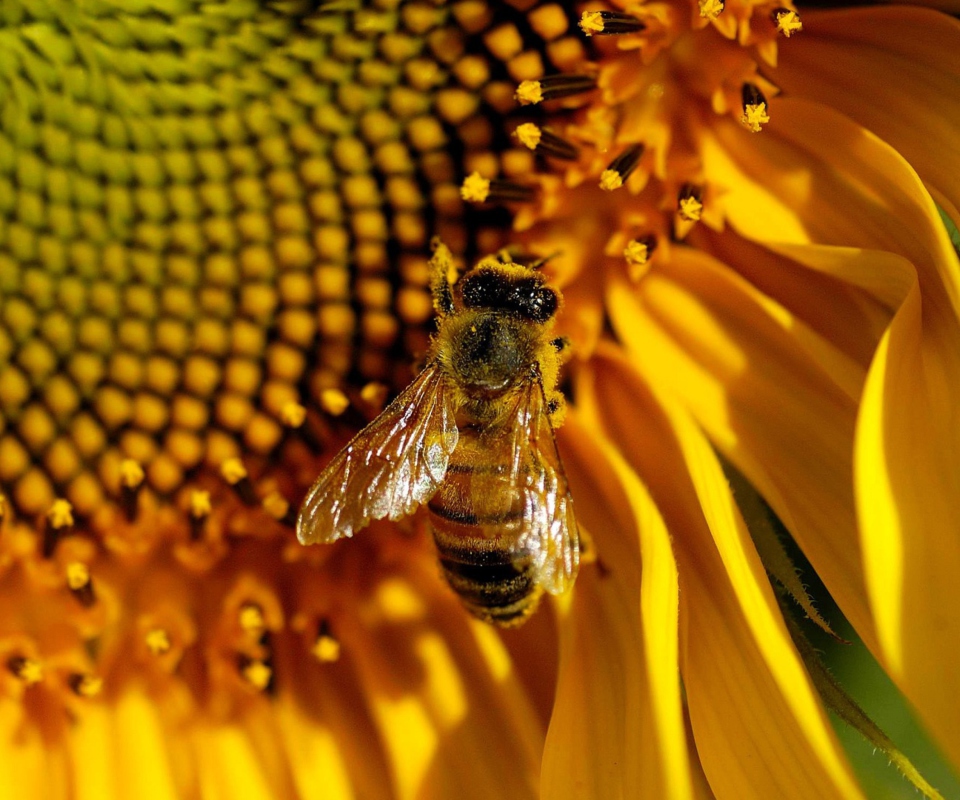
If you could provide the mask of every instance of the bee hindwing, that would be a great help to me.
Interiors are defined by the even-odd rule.
[[[456,410],[438,367],[432,363],[374,420],[355,437],[326,467],[309,491],[297,519],[297,536],[301,543],[331,542],[343,537],[349,537],[375,519],[388,518],[395,520],[410,514],[435,493],[445,475],[450,457],[459,439],[455,420]]]

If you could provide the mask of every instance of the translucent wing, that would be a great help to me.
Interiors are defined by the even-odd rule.
[[[444,477],[450,457],[458,441],[454,407],[450,394],[436,365],[430,365],[374,420],[356,435],[322,472],[306,496],[297,521],[297,536],[302,544],[331,542],[352,535],[373,520],[388,517],[394,520],[407,516],[434,494]]]
[[[531,381],[522,394],[512,432],[509,480],[520,494],[522,503],[521,548],[532,555],[540,586],[552,594],[559,594],[571,587],[578,571],[580,550],[578,531],[569,489],[546,408],[546,402],[541,382],[538,378]]]

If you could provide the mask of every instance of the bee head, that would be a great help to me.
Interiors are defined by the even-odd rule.
[[[487,309],[504,313],[530,322],[542,324],[551,319],[559,306],[557,291],[545,285],[545,276],[522,267],[486,262],[464,275],[457,286],[464,308],[471,309]]]

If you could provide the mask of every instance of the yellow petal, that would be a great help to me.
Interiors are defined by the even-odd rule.
[[[711,439],[763,495],[788,527],[848,618],[868,643],[873,635],[855,516],[852,479],[852,455],[856,402],[863,377],[862,369],[720,263],[701,253],[680,251],[636,287],[622,281],[610,283],[609,305],[614,327],[636,364],[659,386],[683,403],[710,435]]]
[[[339,631],[345,653],[350,653],[372,716],[376,720],[392,775],[397,798],[444,798],[535,797],[544,736],[539,719],[513,671],[508,654],[493,629],[468,617],[448,587],[440,581],[435,565],[427,562],[413,578],[381,582],[375,602],[385,615],[378,621],[362,625],[350,618]],[[407,607],[409,614],[398,614],[396,610]]]
[[[561,660],[556,702],[544,754],[541,794],[544,798],[670,797],[679,800],[692,797],[691,776],[681,708],[678,661],[678,588],[676,567],[666,529],[646,490],[611,445],[598,439],[594,426],[586,427],[587,417],[571,413],[560,434],[564,459],[581,525],[591,533],[600,562],[582,566],[570,609],[561,621]]]
[[[832,106],[868,128],[897,149],[911,163],[923,179],[943,192],[955,205],[960,204],[960,140],[957,135],[957,124],[960,119],[960,66],[956,58],[960,32],[960,21],[928,9],[905,7],[869,7],[804,13],[804,33],[781,48],[776,80],[785,93],[814,100]]]
[[[672,534],[680,572],[682,671],[697,749],[712,791],[720,798],[807,798],[862,797],[785,625],[770,585],[711,447],[687,415],[657,400],[630,365],[610,347],[604,359],[597,359],[596,406],[604,411],[608,430],[634,468],[645,478]]]
[[[117,699],[113,712],[113,754],[112,766],[115,771],[117,787],[142,787],[142,796],[147,800],[174,800],[180,796],[173,778],[168,737],[155,699],[138,687],[127,691]]]

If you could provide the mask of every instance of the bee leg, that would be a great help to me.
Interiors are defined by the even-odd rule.
[[[439,237],[435,237],[430,243],[434,253],[429,262],[430,270],[430,287],[433,298],[433,304],[436,311],[441,317],[454,311],[454,306],[450,274],[455,271],[452,253],[447,246],[440,241]]]

